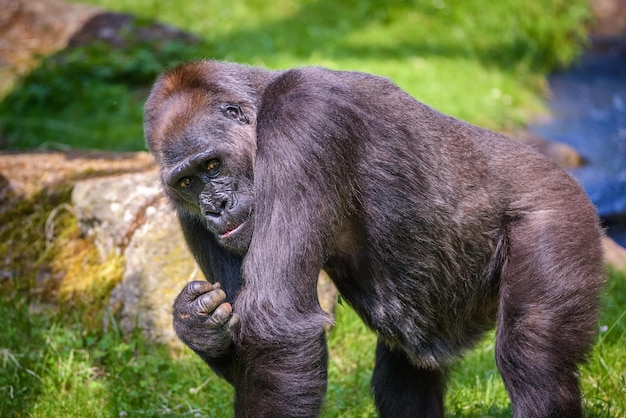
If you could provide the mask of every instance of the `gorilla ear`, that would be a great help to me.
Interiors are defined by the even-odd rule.
[[[220,105],[220,109],[225,116],[238,122],[244,124],[248,124],[249,121],[242,108],[239,104],[228,103],[224,103]]]

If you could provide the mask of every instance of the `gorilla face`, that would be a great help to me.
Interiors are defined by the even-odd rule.
[[[222,154],[209,151],[193,155],[168,173],[165,182],[169,188],[170,194],[175,194],[177,200],[182,200],[184,208],[201,219],[208,230],[212,232],[223,246],[238,253],[243,253],[247,250],[252,236],[253,226],[253,185],[249,178],[236,178],[237,166],[230,168],[237,162]]]
[[[179,214],[206,228],[223,247],[238,254],[245,254],[250,244],[253,230],[254,195],[253,164],[256,152],[257,132],[256,120],[258,95],[251,87],[259,82],[254,80],[245,83],[235,82],[228,77],[224,79],[215,77],[213,73],[223,71],[223,64],[198,62],[189,66],[190,72],[166,74],[159,79],[160,88],[152,91],[152,98],[146,106],[145,131],[148,146],[161,169],[161,177],[168,196]],[[265,72],[259,72],[259,77],[266,77]]]
[[[172,125],[183,129],[170,129],[160,143],[168,143],[167,147],[156,147],[155,157],[162,167],[162,178],[168,194],[177,209],[193,217],[216,237],[219,243],[226,248],[239,254],[246,253],[251,240],[253,230],[254,192],[252,167],[255,149],[255,130],[245,112],[245,104],[213,101],[207,92],[190,91],[185,94],[184,101],[188,105],[180,107],[181,97],[173,97],[166,101],[162,111]],[[194,120],[193,124],[183,123],[189,119]]]

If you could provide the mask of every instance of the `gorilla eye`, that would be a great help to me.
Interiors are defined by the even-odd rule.
[[[207,162],[206,171],[207,171],[209,175],[216,175],[218,172],[221,166],[220,161],[216,159],[212,159]]]
[[[248,123],[248,120],[242,109],[240,105],[234,104],[224,104],[220,107],[224,115],[232,119],[242,123]]]
[[[179,182],[179,186],[182,188],[187,188],[191,186],[192,182],[193,182],[191,178],[187,177],[183,177]]]

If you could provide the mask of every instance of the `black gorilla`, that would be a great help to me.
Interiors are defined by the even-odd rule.
[[[366,74],[313,68],[275,71],[221,62],[204,61],[185,64],[159,77],[146,104],[145,129],[148,146],[159,164],[166,192],[176,209],[189,246],[209,282],[191,282],[174,303],[174,325],[178,336],[236,388],[235,414],[247,417],[318,416],[326,390],[327,354],[323,324],[330,320],[321,310],[315,294],[319,269],[327,270],[343,297],[379,336],[372,387],[380,416],[442,416],[446,367],[497,323],[496,358],[516,417],[580,416],[582,412],[576,365],[584,360],[594,339],[598,295],[604,280],[597,213],[577,183],[554,163],[508,138],[443,115],[412,98],[386,79]]]

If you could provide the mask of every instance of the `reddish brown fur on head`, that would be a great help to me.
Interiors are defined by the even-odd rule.
[[[229,101],[241,104],[249,117],[252,125],[256,122],[256,113],[261,92],[272,76],[271,72],[236,64],[213,61],[198,61],[181,65],[159,76],[145,105],[144,129],[148,148],[156,154],[169,146],[168,140],[175,137],[214,101]]]
[[[168,146],[167,140],[179,133],[192,121],[193,117],[204,109],[209,104],[210,92],[219,93],[219,89],[211,80],[213,73],[210,63],[204,62],[194,62],[176,68],[161,75],[157,80],[145,105],[145,134],[148,147],[152,152],[159,153],[160,149]]]

